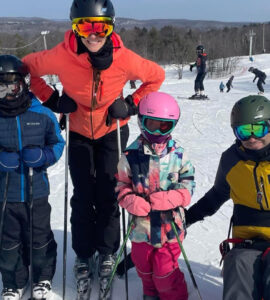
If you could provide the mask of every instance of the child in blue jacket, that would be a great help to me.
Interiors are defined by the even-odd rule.
[[[0,207],[3,226],[0,238],[0,269],[3,285],[2,300],[17,300],[21,299],[28,282],[29,274],[30,233],[29,214],[30,192],[32,188],[33,209],[32,207],[33,221],[32,265],[33,271],[33,298],[38,299],[50,299],[51,294],[51,282],[55,272],[56,264],[56,253],[57,245],[50,224],[50,216],[51,208],[48,202],[49,190],[49,183],[47,173],[47,168],[55,163],[61,157],[65,143],[61,135],[59,126],[55,116],[48,108],[42,106],[35,96],[29,92],[30,78],[27,68],[17,57],[10,55],[0,55]],[[33,169],[32,184],[29,179],[29,169]]]

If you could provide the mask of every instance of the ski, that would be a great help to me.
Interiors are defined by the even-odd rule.
[[[90,278],[83,278],[78,280],[77,283],[77,293],[76,300],[89,300],[91,295],[93,279],[89,277]]]
[[[194,95],[188,98],[190,100],[209,100],[208,96],[206,95]]]
[[[113,281],[111,282],[111,286],[106,295],[105,296],[106,291],[106,287],[107,287],[109,281],[109,277],[104,277],[99,279],[99,298],[97,299],[102,300],[109,300],[111,299],[112,291]]]

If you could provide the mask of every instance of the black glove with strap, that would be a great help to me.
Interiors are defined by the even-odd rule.
[[[110,105],[108,109],[108,113],[106,121],[106,125],[109,126],[111,125],[113,117],[115,119],[125,119],[130,116],[135,115],[137,114],[138,110],[136,105],[134,104],[133,99],[131,95],[129,95],[124,99],[118,98]]]
[[[66,94],[64,92],[61,97],[59,97],[59,93],[56,89],[47,101],[43,103],[43,106],[50,108],[53,112],[67,114],[67,113],[71,113],[77,110],[77,105],[75,101]]]

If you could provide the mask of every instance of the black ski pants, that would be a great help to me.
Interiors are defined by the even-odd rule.
[[[257,86],[259,90],[259,91],[264,93],[264,90],[263,85],[264,81],[263,80],[259,78],[257,82]]]
[[[224,263],[224,270],[223,277],[224,283],[223,296],[223,300],[261,300],[262,298],[265,300],[270,300],[270,252],[262,259],[263,251],[255,249],[238,248],[234,248],[225,256]]]
[[[7,202],[4,218],[4,222],[2,240],[2,246],[0,250],[0,270],[2,275],[3,287],[18,289],[24,287],[28,281],[30,260],[29,256],[30,250],[29,211],[29,207],[28,203],[22,202],[19,203]],[[52,280],[55,272],[56,265],[57,245],[54,239],[54,236],[50,226],[50,217],[51,207],[48,201],[48,197],[33,200],[33,279],[35,283],[44,280]],[[2,210],[2,202],[0,208]]]
[[[74,132],[70,132],[69,163],[71,177],[74,189],[71,204],[72,209],[71,216],[72,246],[77,256],[84,258],[90,257],[97,251],[102,254],[113,254],[118,250],[120,242],[120,215],[117,201],[115,193],[117,166],[119,158],[118,155],[117,132],[116,130],[96,140],[92,140]],[[126,146],[129,133],[128,124],[121,128],[121,145],[123,151]]]
[[[204,73],[198,73],[195,80],[195,84],[194,86],[195,92],[198,91],[204,91],[204,86],[203,82],[206,75],[206,72],[202,72]]]

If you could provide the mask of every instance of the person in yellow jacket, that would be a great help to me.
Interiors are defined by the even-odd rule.
[[[121,135],[121,148],[125,149],[129,134],[128,124],[129,116],[137,114],[137,106],[141,98],[150,92],[157,91],[165,78],[165,71],[154,62],[145,59],[125,47],[119,35],[114,32],[115,14],[113,6],[110,0],[74,0],[71,7],[70,16],[72,23],[72,29],[66,32],[64,41],[52,49],[30,54],[23,58],[23,62],[28,66],[32,77],[31,89],[46,105],[56,112],[63,113],[70,113],[70,142],[69,157],[70,173],[74,188],[71,204],[72,209],[71,216],[72,246],[77,256],[75,267],[75,275],[86,274],[91,275],[94,253],[98,251],[100,260],[99,269],[99,275],[109,275],[114,264],[114,255],[119,247],[120,236],[119,210],[114,191],[116,181],[114,176],[117,172],[118,154],[116,124],[116,119],[120,119]],[[63,92],[62,97],[40,78],[47,74],[57,74],[63,86]],[[143,83],[132,94],[124,98],[122,94],[124,85],[131,80],[139,80]]]
[[[251,95],[241,99],[235,103],[231,113],[231,126],[236,137],[236,142],[222,154],[219,165],[214,185],[197,203],[190,207],[186,213],[186,220],[187,226],[214,214],[224,202],[231,198],[234,204],[232,220],[232,239],[234,246],[225,256],[223,277],[224,283],[223,300],[255,300],[259,299],[270,300],[270,294],[270,243],[270,119],[270,100],[262,96]]]

